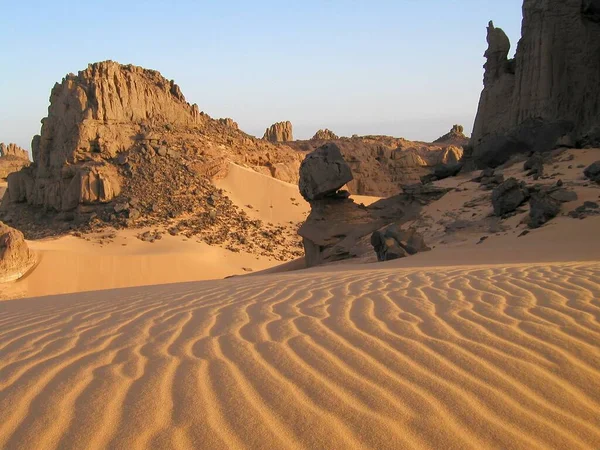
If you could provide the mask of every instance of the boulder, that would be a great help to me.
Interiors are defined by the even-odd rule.
[[[378,261],[387,261],[413,255],[420,252],[429,251],[430,249],[425,243],[423,236],[418,233],[414,228],[404,230],[397,224],[392,224],[385,229],[375,231],[371,236],[371,243],[377,255]]]
[[[544,192],[533,192],[529,200],[530,205],[529,224],[530,228],[538,228],[553,218],[557,216],[560,211],[560,202]]]
[[[6,225],[0,221],[0,283],[17,280],[27,273],[35,263],[34,253],[30,251],[21,232]]]
[[[600,161],[596,161],[586,168],[585,168],[584,172],[584,176],[592,181],[597,182],[595,183],[600,183]]]
[[[266,129],[263,139],[272,142],[284,142],[293,141],[293,135],[292,124],[288,121],[283,122],[279,122],[272,125]]]
[[[300,167],[299,189],[302,196],[309,202],[321,199],[335,193],[348,182],[352,181],[353,177],[351,169],[344,159],[337,145],[329,143],[322,146],[306,156]]]
[[[494,214],[497,216],[502,216],[514,211],[528,199],[529,195],[528,191],[524,183],[520,183],[514,178],[509,178],[493,190],[492,195],[492,202],[494,210]]]

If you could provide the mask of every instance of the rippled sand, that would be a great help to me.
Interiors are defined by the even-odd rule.
[[[600,262],[575,263],[413,269],[393,268],[306,272],[136,288],[0,302],[0,449],[96,448],[462,448],[600,448]]]

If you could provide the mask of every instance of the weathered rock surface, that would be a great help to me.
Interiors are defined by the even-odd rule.
[[[584,170],[584,176],[592,181],[599,183],[600,183],[600,161],[596,161],[586,168]]]
[[[35,263],[34,253],[30,251],[21,232],[6,225],[0,221],[0,283],[12,281],[22,277]]]
[[[263,137],[264,140],[272,142],[284,142],[293,141],[293,131],[291,122],[286,121],[276,123],[267,128]]]
[[[352,171],[344,159],[338,146],[334,144],[326,144],[306,156],[300,167],[300,174],[299,187],[301,195],[309,202],[321,199],[336,192],[347,183],[353,179]]]
[[[0,143],[0,179],[6,179],[10,173],[18,171],[22,168],[28,166],[30,163],[28,152],[15,144],[12,143],[8,144]]]
[[[514,178],[510,178],[495,188],[492,193],[492,202],[495,215],[500,216],[513,212],[527,200],[529,196],[528,191],[524,183],[520,183]]]
[[[229,118],[222,118],[218,119],[218,122],[228,127],[230,127],[237,130],[239,127],[237,123],[233,119]]]
[[[312,140],[335,140],[339,139],[339,137],[329,129],[319,129],[311,139]]]
[[[504,32],[490,24],[488,30],[484,84],[471,141],[473,161],[479,166],[496,166],[503,163],[514,153],[549,150],[558,145],[587,145],[600,143],[600,29],[596,0],[525,0],[523,6],[522,36],[514,60],[508,60],[510,44]]]

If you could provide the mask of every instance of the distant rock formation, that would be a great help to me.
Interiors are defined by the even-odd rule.
[[[0,222],[0,283],[12,281],[19,279],[35,264],[35,258],[33,253],[29,249],[22,233]]]
[[[222,118],[218,119],[218,122],[224,125],[232,128],[237,130],[239,127],[237,123],[233,119],[229,118]]]
[[[330,130],[328,129],[319,129],[311,139],[312,140],[336,140],[340,138]]]
[[[22,159],[29,160],[29,156],[28,151],[24,149],[13,143],[6,144],[0,142],[0,157],[6,157],[11,156]]]
[[[0,179],[6,179],[10,173],[18,171],[22,168],[28,166],[30,163],[28,152],[15,144],[11,143],[7,145],[3,143],[0,143]]]
[[[432,142],[435,144],[442,144],[440,143],[451,144],[457,146],[466,146],[469,142],[469,138],[464,135],[464,127],[461,125],[454,125],[449,132]]]
[[[276,123],[267,128],[263,137],[263,140],[274,142],[286,142],[293,141],[293,134],[292,125],[290,121]]]
[[[514,60],[508,58],[510,43],[505,33],[490,22],[488,29],[484,83],[471,141],[472,152],[469,156],[478,167],[495,166],[503,163],[515,152],[546,151],[560,145],[575,146],[596,145],[600,143],[600,37],[599,5],[597,0],[525,0],[523,6],[522,36]]]

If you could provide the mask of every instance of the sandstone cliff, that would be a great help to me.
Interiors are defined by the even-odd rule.
[[[490,23],[488,29],[484,83],[471,142],[473,146],[472,158],[478,166],[502,164],[512,153],[532,151],[546,151],[558,145],[581,146],[600,143],[600,33],[599,8],[597,0],[525,0],[523,6],[522,36],[519,42],[514,60],[508,60],[510,44],[504,32]]]
[[[264,140],[272,142],[286,142],[293,141],[293,135],[292,124],[288,121],[276,123],[267,128],[263,137]]]

